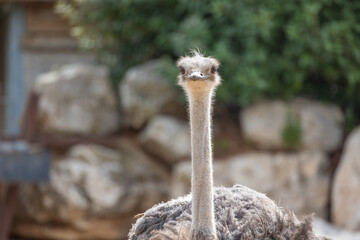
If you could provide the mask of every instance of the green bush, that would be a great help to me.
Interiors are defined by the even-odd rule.
[[[231,1],[227,0],[196,1],[192,0],[82,0],[60,0],[56,9],[74,25],[73,34],[79,38],[81,47],[97,52],[100,60],[112,67],[116,82],[128,67],[150,59],[159,58],[174,59],[194,48],[199,48],[207,54],[217,57],[222,63],[220,71],[224,81],[218,95],[223,101],[245,105],[259,97],[273,97],[286,99],[294,95],[302,95],[336,103],[343,107],[349,122],[360,119],[360,2],[347,0],[268,0],[264,1],[254,0]]]
[[[281,135],[283,144],[289,149],[296,149],[301,146],[302,138],[302,132],[300,120],[297,116],[293,114],[289,108],[288,111],[286,119],[285,124],[283,127]]]

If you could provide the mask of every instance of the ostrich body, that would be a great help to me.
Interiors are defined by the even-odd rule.
[[[177,65],[180,70],[178,82],[185,90],[189,104],[190,125],[191,129],[192,163],[192,194],[172,200],[166,203],[161,203],[146,211],[143,216],[136,221],[129,233],[129,240],[159,240],[163,239],[200,240],[253,240],[257,239],[300,240],[310,239],[314,240],[327,239],[320,237],[316,237],[313,232],[310,217],[300,222],[293,213],[282,210],[271,200],[262,194],[240,185],[229,188],[213,188],[211,133],[211,109],[213,94],[221,79],[217,72],[220,63],[212,57],[206,57],[195,51],[190,56],[186,56],[179,59]]]

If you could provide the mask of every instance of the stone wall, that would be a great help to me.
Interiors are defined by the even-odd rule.
[[[120,96],[115,96],[109,85],[108,73],[105,68],[75,64],[61,67],[54,71],[39,76],[34,88],[40,95],[38,127],[40,133],[67,136],[79,135],[105,138],[112,134],[114,143],[112,148],[93,144],[79,144],[66,149],[52,149],[54,156],[49,183],[21,186],[15,224],[13,232],[19,236],[42,239],[125,239],[134,217],[155,204],[189,192],[191,175],[190,158],[190,135],[186,115],[176,101],[177,93],[170,81],[160,74],[156,69],[159,63],[155,61],[134,67],[126,74],[119,87]],[[235,184],[242,184],[265,193],[283,207],[291,209],[301,216],[314,213],[319,217],[326,219],[330,217],[337,226],[360,232],[360,224],[356,216],[360,214],[358,199],[360,176],[357,172],[359,159],[358,129],[353,133],[347,143],[333,182],[331,171],[333,153],[342,148],[343,130],[343,115],[339,107],[306,99],[294,99],[288,103],[264,100],[231,115],[237,117],[236,121],[222,120],[223,112],[217,112],[220,106],[215,106],[214,173],[215,185],[231,186]],[[319,232],[334,228],[318,219],[315,223]],[[344,236],[360,236],[347,231]],[[289,146],[288,139],[296,139]],[[338,235],[334,234],[334,239],[343,239]],[[121,108],[115,103],[117,99]],[[329,207],[331,201],[331,213]]]

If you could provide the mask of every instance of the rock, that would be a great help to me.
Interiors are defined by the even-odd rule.
[[[175,198],[189,194],[191,191],[191,172],[192,174],[191,166],[191,162],[189,161],[182,161],[175,165],[172,172],[171,183],[171,198]],[[216,171],[218,170],[216,162],[214,162],[213,167]],[[217,184],[217,179],[215,179],[215,180]]]
[[[325,170],[328,163],[326,155],[320,152],[312,152],[305,151],[296,153],[280,153],[276,154],[264,153],[251,153],[235,156],[227,160],[217,161],[214,162],[214,180],[215,186],[223,186],[230,187],[238,183],[264,193],[284,207],[295,211],[296,214],[303,215],[315,212],[321,216],[326,216],[326,206],[328,202],[329,177]],[[173,172],[172,183],[172,197],[175,197],[187,194],[190,190],[191,170],[191,165],[189,161],[177,164]]]
[[[190,136],[189,127],[187,123],[170,116],[161,115],[155,117],[150,121],[146,127],[141,133],[139,137],[139,141],[146,150],[158,157],[165,160],[171,164],[183,159],[189,159],[191,153],[190,140]]]
[[[85,221],[79,220],[76,225],[69,226],[65,224],[40,224],[36,222],[29,222],[27,221],[17,222],[13,228],[12,232],[19,236],[25,237],[23,239],[44,239],[48,240],[52,239],[65,240],[77,240],[100,239],[106,240],[121,239],[125,239],[131,226],[131,221],[135,215],[130,216],[124,216],[101,219],[90,218]]]
[[[336,171],[333,183],[332,200],[332,217],[334,224],[342,228],[356,231],[360,231],[360,159],[360,127],[357,127],[350,135],[347,140],[344,149],[339,165]]]
[[[85,65],[81,64],[63,66],[60,70],[39,75],[34,87],[34,90],[40,95],[39,110],[39,114],[41,122],[40,127],[47,132],[73,134],[82,134],[87,135],[91,134],[98,135],[104,135],[116,131],[119,127],[120,120],[115,97],[110,85],[107,72],[105,67]]]
[[[316,234],[320,236],[325,236],[332,239],[333,240],[360,240],[360,232],[353,232],[338,228],[331,224],[319,218],[315,218],[314,221],[314,229]]]
[[[25,185],[21,187],[19,195],[20,212],[18,211],[14,230],[17,235],[33,238],[58,239],[120,239],[126,236],[134,215],[142,212],[159,202],[168,199],[169,188],[167,183],[169,178],[168,174],[163,168],[149,160],[140,150],[130,145],[122,143],[119,151],[95,145],[79,145],[74,147],[64,156],[54,162],[51,172],[51,178],[50,183],[34,185]],[[101,225],[103,230],[98,229]]]
[[[161,70],[164,66],[163,62],[156,60],[129,69],[126,74],[120,85],[120,101],[124,112],[130,125],[134,128],[137,129],[141,128],[147,121],[160,112],[166,112],[166,109],[176,105],[176,101],[177,95],[173,85],[160,74]]]
[[[245,109],[241,115],[241,125],[244,136],[264,149],[284,149],[289,148],[283,138],[283,130],[289,122],[289,117],[295,121],[295,128],[297,121],[300,134],[298,148],[309,150],[320,150],[330,152],[336,150],[341,144],[343,134],[342,125],[344,118],[342,113],[339,107],[332,105],[304,99],[294,99],[289,104],[279,101],[266,101],[258,103]]]

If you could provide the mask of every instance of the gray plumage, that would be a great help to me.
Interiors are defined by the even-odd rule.
[[[237,185],[231,188],[215,188],[214,195],[216,234],[218,240],[254,240],[258,239],[269,240],[325,240],[325,237],[316,237],[312,229],[312,222],[310,216],[300,222],[292,212],[285,211],[274,204],[274,202],[264,195],[241,185]],[[171,201],[157,205],[145,212],[143,216],[136,221],[129,234],[129,240],[190,240],[191,216],[191,194]]]

